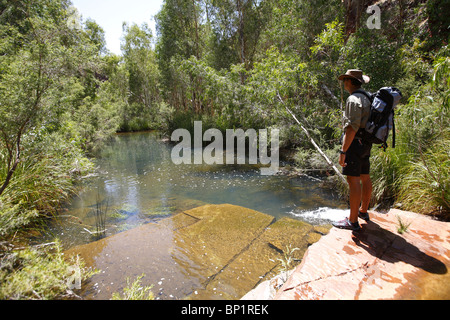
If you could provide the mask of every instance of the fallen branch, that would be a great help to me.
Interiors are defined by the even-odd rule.
[[[50,246],[53,246],[57,244],[56,242],[49,242],[51,243],[46,243],[38,245],[36,245],[28,247],[22,247],[14,248],[14,251],[18,251],[25,250],[31,248],[38,249]]]
[[[107,229],[96,231],[90,231],[89,229],[85,228],[82,229],[86,231],[91,235],[95,235],[93,236],[104,233],[109,229]]]
[[[300,126],[310,140],[310,141],[317,150],[321,156],[325,159],[329,166],[331,166],[338,176],[344,183],[346,186],[347,182],[346,179],[334,164],[326,155],[320,148],[311,136],[308,131],[300,122],[292,111],[287,107],[282,99],[278,93],[278,97],[280,101],[285,107],[286,109],[289,113]]]
[[[322,87],[327,94],[341,107],[339,108],[342,108],[342,104],[341,102],[333,93],[325,84],[322,84]]]

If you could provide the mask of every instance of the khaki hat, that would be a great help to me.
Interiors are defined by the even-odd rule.
[[[344,74],[338,77],[339,80],[343,80],[346,78],[351,78],[355,79],[359,81],[363,84],[366,84],[370,82],[370,76],[369,78],[366,74],[365,76],[361,70],[354,69],[350,69],[352,70],[349,70]]]

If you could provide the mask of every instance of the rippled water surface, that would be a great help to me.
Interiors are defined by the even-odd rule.
[[[231,204],[245,207],[271,215],[278,219],[285,216],[302,220],[314,224],[322,224],[334,219],[342,218],[343,212],[339,209],[343,204],[328,190],[322,189],[316,179],[306,177],[262,176],[258,167],[246,165],[174,165],[171,160],[172,145],[161,140],[157,132],[145,132],[147,133],[119,134],[105,147],[96,161],[98,168],[96,176],[86,179],[83,190],[73,200],[51,228],[50,237],[56,236],[60,238],[66,248],[90,242],[97,236],[96,231],[105,231],[106,236],[172,215],[177,212],[208,204]]]

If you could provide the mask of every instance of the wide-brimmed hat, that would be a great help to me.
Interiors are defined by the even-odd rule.
[[[338,77],[339,80],[343,80],[346,78],[351,78],[355,79],[359,81],[363,84],[366,84],[370,82],[370,76],[369,78],[366,74],[365,76],[361,70],[354,69],[350,69],[352,70],[349,70],[344,74]]]

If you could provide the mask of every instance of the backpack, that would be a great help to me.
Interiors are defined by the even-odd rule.
[[[388,147],[387,142],[391,129],[393,132],[393,148],[395,148],[395,123],[394,119],[395,113],[395,109],[402,97],[402,93],[397,88],[391,87],[384,87],[374,94],[370,94],[362,90],[357,90],[352,94],[359,93],[364,94],[371,102],[370,116],[365,128],[361,128],[358,132],[358,136],[367,142],[375,144],[381,144],[380,148],[387,149]]]

